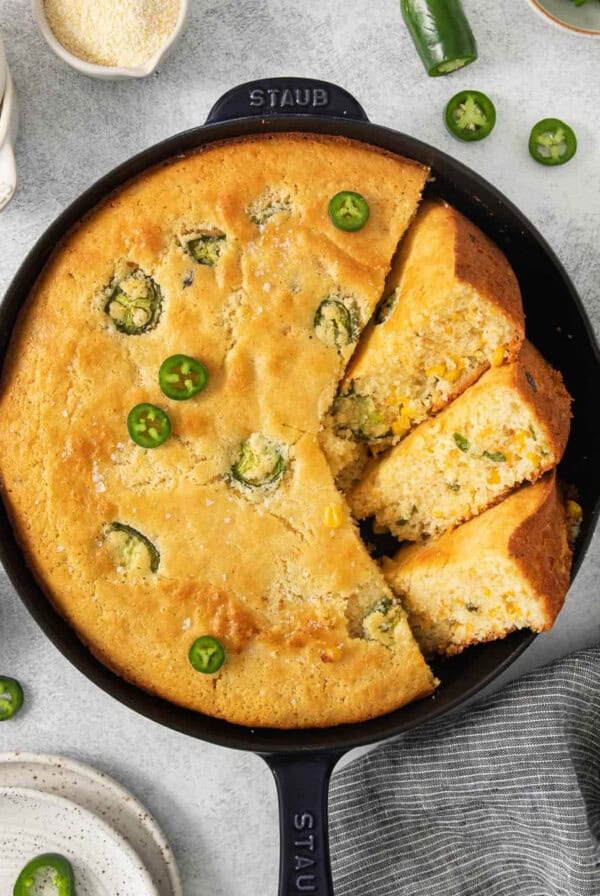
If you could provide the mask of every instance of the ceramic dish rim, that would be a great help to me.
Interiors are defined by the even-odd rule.
[[[539,0],[529,0],[530,5],[537,13],[556,27],[575,35],[588,38],[600,38],[600,27],[596,29],[579,28],[557,17],[547,10]]]
[[[66,49],[55,36],[49,23],[44,6],[45,0],[32,0],[32,12],[34,20],[40,32],[48,45],[59,58],[73,68],[88,76],[103,80],[144,78],[153,73],[175,44],[183,32],[189,11],[189,0],[179,0],[180,7],[177,21],[173,30],[160,48],[143,64],[136,66],[111,66],[93,63],[89,62],[78,57]]]
[[[145,886],[148,892],[143,896],[159,896],[148,870],[136,852],[123,836],[116,831],[104,820],[89,810],[66,798],[58,795],[26,787],[20,787],[0,786],[0,797],[12,794],[24,794],[28,796],[33,796],[48,804],[53,804],[64,807],[74,808],[95,825],[102,833],[118,850],[125,854],[131,865],[138,868],[141,877],[146,877]]]
[[[153,838],[159,847],[166,860],[165,864],[174,896],[183,896],[182,884],[173,850],[165,834],[153,813],[139,800],[137,796],[109,774],[102,771],[84,762],[67,756],[49,753],[26,751],[0,751],[0,764],[14,765],[21,763],[69,769],[89,780],[103,782],[109,789],[130,806],[140,810],[149,822],[145,829],[152,831]],[[66,797],[67,800],[94,814],[90,809]],[[52,791],[38,791],[59,796]]]

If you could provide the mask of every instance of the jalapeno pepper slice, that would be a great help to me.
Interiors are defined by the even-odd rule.
[[[338,229],[349,232],[357,231],[363,228],[367,222],[370,212],[368,202],[360,193],[349,191],[342,191],[333,196],[329,202],[328,213],[332,222]]]
[[[317,309],[313,322],[316,335],[326,346],[340,350],[355,341],[356,335],[356,321],[352,310],[343,302],[338,299],[324,299]]]
[[[494,128],[496,121],[496,112],[493,102],[483,93],[472,90],[463,90],[452,97],[446,106],[445,115],[446,126],[452,135],[463,141],[477,141],[486,138]]]
[[[195,640],[190,648],[188,656],[190,663],[196,671],[205,674],[212,674],[218,671],[222,666],[225,661],[225,651],[223,646],[216,638],[206,635]]]
[[[13,678],[2,676],[0,679],[0,722],[11,719],[22,707],[24,697],[22,688],[19,682]]]
[[[198,360],[182,354],[176,354],[166,359],[162,364],[159,371],[159,385],[164,394],[171,399],[179,401],[190,399],[202,391],[208,383],[208,372],[205,366]]]
[[[529,140],[529,152],[534,159],[541,164],[548,166],[555,166],[567,163],[575,155],[577,148],[577,141],[575,133],[569,125],[556,118],[547,118],[536,123],[532,129]]]
[[[285,457],[280,447],[259,433],[254,433],[241,444],[238,458],[231,468],[229,474],[232,479],[249,488],[262,488],[276,485],[284,474],[287,466]]]
[[[376,406],[371,396],[358,394],[352,391],[338,395],[334,402],[332,410],[335,422],[336,430],[341,436],[350,433],[356,440],[364,440],[373,441],[391,436],[392,432],[389,424],[384,415]]]
[[[448,74],[471,63],[477,59],[477,48],[474,36],[463,9],[461,0],[401,0],[401,11],[418,53],[429,76],[440,76]]]
[[[113,522],[107,528],[105,540],[117,563],[125,572],[157,572],[160,564],[160,553],[152,542],[139,531],[128,525],[118,522]]]
[[[226,235],[220,231],[212,231],[210,232],[200,233],[199,235],[188,239],[185,243],[185,248],[195,261],[202,265],[209,266],[215,266],[218,262],[223,248],[225,244]]]
[[[128,415],[127,424],[130,437],[136,444],[143,448],[152,449],[161,445],[169,438],[172,428],[170,419],[167,413],[154,405],[147,403],[142,403],[135,406]]]
[[[109,294],[104,307],[105,312],[112,320],[117,330],[127,335],[140,335],[155,328],[160,318],[162,307],[162,295],[158,284],[149,276],[138,268],[116,284]]]
[[[13,896],[30,896],[34,891],[39,876],[43,873],[49,874],[50,880],[55,888],[56,896],[75,896],[75,881],[72,866],[66,858],[58,854],[52,853],[46,853],[38,856],[28,862],[19,875],[14,885]]]

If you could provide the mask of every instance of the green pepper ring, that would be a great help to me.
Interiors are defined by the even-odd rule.
[[[331,198],[328,207],[328,214],[335,227],[346,232],[354,232],[363,228],[367,222],[370,214],[369,206],[366,199],[360,193],[349,191],[340,191]]]
[[[142,403],[135,406],[129,413],[127,420],[128,431],[132,440],[142,448],[151,449],[161,446],[169,437],[172,429],[170,418],[164,410],[148,403]]]
[[[188,400],[201,392],[206,387],[209,377],[206,367],[198,360],[183,354],[176,354],[163,361],[159,370],[159,385],[164,394],[169,398],[177,401]]]
[[[453,136],[465,142],[472,142],[484,139],[490,134],[496,124],[496,112],[494,104],[484,93],[473,90],[463,90],[453,96],[446,105],[444,116],[446,127]],[[472,106],[460,110],[471,100]],[[461,127],[459,121],[465,118],[465,125]],[[468,130],[470,123],[473,127]],[[471,122],[466,121],[471,117]]]
[[[20,873],[14,885],[13,896],[30,896],[35,882],[36,873],[44,868],[54,871],[53,882],[56,888],[57,896],[75,896],[75,880],[72,866],[66,858],[58,854],[48,853],[37,856],[27,863]]]
[[[130,539],[134,539],[145,547],[150,558],[150,571],[154,573],[157,572],[160,564],[160,553],[153,543],[139,531],[129,525],[118,522],[113,522],[108,526],[107,533],[116,532],[125,534]]]
[[[22,687],[17,680],[9,677],[0,677],[0,722],[9,720],[20,710],[23,704],[24,696]]]
[[[533,127],[529,139],[529,151],[532,157],[539,163],[546,166],[555,166],[564,164],[571,160],[577,151],[577,138],[572,128],[560,119],[552,118],[539,120]],[[557,138],[562,130],[563,140],[559,143],[552,144],[552,140]],[[552,156],[553,146],[558,146],[558,151]],[[560,155],[560,145],[564,145],[564,152]],[[542,147],[546,150],[547,154],[542,153]]]
[[[215,638],[209,635],[205,635],[196,639],[190,647],[188,655],[189,661],[193,668],[197,671],[204,674],[213,674],[219,670],[225,661],[225,651],[223,645]]]

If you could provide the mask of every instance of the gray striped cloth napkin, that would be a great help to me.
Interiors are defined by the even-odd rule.
[[[331,790],[331,841],[336,896],[567,896],[598,896],[600,889],[600,648],[593,648],[541,668],[483,702],[446,721],[431,724],[356,761],[334,777]]]

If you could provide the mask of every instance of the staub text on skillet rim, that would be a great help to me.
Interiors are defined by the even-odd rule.
[[[210,142],[261,133],[295,131],[330,134],[364,141],[431,166],[433,177],[427,191],[446,198],[500,245],[515,269],[522,288],[529,336],[551,363],[563,372],[567,387],[575,399],[572,436],[561,468],[561,476],[578,487],[584,511],[583,529],[575,551],[574,573],[581,563],[600,511],[600,420],[594,404],[600,382],[600,353],[583,306],[562,266],[546,242],[514,205],[475,173],[438,150],[405,135],[370,123],[358,102],[344,90],[326,82],[295,78],[272,78],[245,84],[228,92],[214,105],[205,126],[177,135],[137,155],[94,184],[51,225],[26,258],[8,290],[0,310],[0,358],[3,362],[17,315],[53,249],[70,228],[113,191],[138,174],[173,157],[197,150]],[[0,558],[15,588],[34,618],[63,654],[90,679],[121,702],[161,724],[208,742],[260,753],[273,769],[279,791],[282,850],[280,893],[332,893],[327,840],[327,791],[329,777],[336,761],[346,750],[394,737],[458,708],[505,670],[534,639],[529,633],[517,633],[504,640],[472,649],[440,666],[441,687],[435,696],[371,721],[332,728],[291,731],[243,728],[178,707],[146,693],[119,678],[93,657],[48,601],[25,562],[3,505],[0,509]]]

